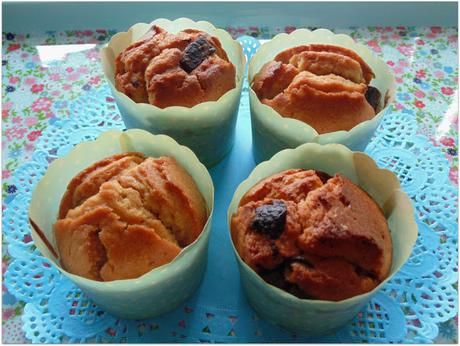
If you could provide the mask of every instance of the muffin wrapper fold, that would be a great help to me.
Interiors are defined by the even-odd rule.
[[[246,60],[241,45],[236,41],[224,30],[215,28],[211,23],[203,21],[195,22],[186,18],[180,18],[173,21],[165,19],[158,19],[149,24],[143,23],[134,24],[127,32],[120,32],[113,36],[106,47],[101,50],[101,57],[105,75],[127,128],[140,128],[155,134],[165,134],[174,138],[178,143],[191,148],[202,162],[209,167],[220,161],[231,149],[234,142],[234,134]],[[190,108],[179,106],[173,106],[162,109],[150,104],[142,103],[137,103],[115,88],[115,59],[123,49],[140,38],[154,23],[170,32],[176,33],[184,29],[191,28],[202,30],[218,38],[236,70],[236,87],[230,90],[216,101],[204,102]]]
[[[248,76],[249,84],[251,84],[254,77],[265,63],[273,60],[278,53],[288,48],[306,44],[320,43],[346,47],[356,52],[374,71],[375,77],[370,84],[379,89],[385,100],[385,107],[373,118],[357,125],[348,131],[337,131],[319,135],[314,128],[304,122],[295,119],[282,117],[277,111],[267,105],[261,103],[254,91],[250,87],[249,89],[254,157],[257,163],[267,160],[277,152],[287,148],[294,148],[305,143],[317,143],[321,144],[336,143],[342,144],[356,151],[363,151],[371,139],[394,98],[395,90],[395,81],[387,65],[373,54],[367,47],[354,41],[351,37],[343,34],[335,34],[325,28],[312,31],[305,29],[298,29],[289,34],[279,34],[260,47],[249,63]]]
[[[153,135],[143,130],[135,129],[124,131],[106,131],[94,141],[84,142],[76,146],[69,154],[51,163],[46,173],[37,185],[33,193],[29,211],[30,218],[38,227],[42,234],[38,234],[34,227],[31,227],[32,237],[37,248],[62,274],[70,279],[101,307],[118,317],[140,319],[159,315],[173,309],[191,296],[200,284],[205,271],[207,259],[207,249],[210,232],[214,200],[214,189],[212,180],[207,170],[199,161],[191,150],[180,145],[171,138],[164,135]],[[114,154],[133,151],[140,152],[150,157],[171,156],[192,176],[205,200],[209,216],[201,235],[191,244],[183,249],[177,257],[169,263],[154,269],[139,278],[106,282],[95,281],[69,273],[62,268],[59,261],[45,243],[41,236],[44,236],[54,249],[57,249],[53,231],[53,225],[57,218],[60,201],[70,180],[79,172],[93,163]]]
[[[414,212],[410,199],[401,189],[397,177],[389,170],[379,169],[374,161],[364,153],[351,151],[343,145],[335,144],[322,145],[310,143],[299,146],[295,149],[286,149],[276,154],[269,160],[258,165],[247,178],[238,187],[228,208],[228,224],[230,229],[231,217],[237,211],[240,200],[249,189],[262,179],[287,169],[296,168],[313,169],[327,173],[332,176],[336,173],[342,173],[367,192],[378,204],[382,209],[389,225],[393,246],[393,257],[390,275],[372,291],[338,302],[317,300],[301,299],[267,283],[243,261],[233,245],[239,267],[242,284],[250,303],[260,316],[266,320],[296,333],[310,335],[319,335],[333,332],[345,324],[355,316],[379,290],[384,284],[394,276],[410,256],[418,234],[418,230],[414,217]]]

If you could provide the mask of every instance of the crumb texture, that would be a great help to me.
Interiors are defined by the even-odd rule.
[[[392,246],[390,232],[385,218],[381,210],[368,194],[340,173],[333,177],[311,170],[291,169],[264,179],[258,183],[246,193],[231,221],[232,240],[241,258],[267,281],[302,298],[318,299],[337,301],[370,291],[389,275],[392,257]],[[266,223],[261,222],[262,217],[266,217]]]
[[[193,242],[200,234],[207,219],[205,202],[191,176],[172,157],[146,158],[140,153],[125,153],[107,158],[96,163],[81,172],[70,182],[61,202],[59,220],[53,225],[62,267],[70,272],[90,279],[106,281],[135,278],[174,259],[184,247]]]

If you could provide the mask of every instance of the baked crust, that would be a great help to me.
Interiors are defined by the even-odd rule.
[[[64,215],[54,224],[54,230],[61,261],[63,268],[74,274],[95,280],[109,281],[113,280],[135,278],[157,267],[170,262],[186,246],[193,242],[200,234],[207,220],[207,212],[204,200],[191,176],[171,157],[145,158],[141,153],[127,153],[109,157],[94,164],[77,175],[70,183],[62,201],[60,213]]]
[[[124,93],[136,102],[143,103],[149,103],[161,108],[176,106],[192,107],[197,104],[208,101],[216,101],[229,90],[233,89],[236,85],[235,78],[236,73],[234,65],[230,62],[218,39],[204,32],[193,29],[187,29],[173,35],[155,24],[142,38],[129,46],[117,56],[115,83],[117,90]],[[183,68],[183,59],[191,55],[204,54],[196,67],[192,66],[190,71]],[[207,54],[203,53],[203,47],[196,48],[196,42],[204,42],[210,47]]]
[[[331,178],[323,173],[310,170],[290,169],[266,178],[255,185],[241,199],[237,212],[232,216],[231,225],[232,239],[238,252],[243,260],[270,283],[273,276],[277,277],[276,285],[303,298],[308,298],[338,301],[370,291],[389,275],[392,258],[392,243],[386,219],[379,207],[368,194],[340,173]],[[276,201],[282,201],[286,208],[286,217],[283,229],[279,236],[274,238],[257,230],[254,226],[254,221],[257,210],[262,206],[272,205]]]
[[[267,62],[254,77],[252,87],[261,102],[271,107],[284,117],[292,118],[305,122],[314,128],[320,134],[343,130],[349,130],[358,124],[374,117],[380,105],[374,109],[366,99],[366,92],[374,73],[358,54],[344,47],[320,44],[313,44],[290,48],[278,54],[273,61]]]

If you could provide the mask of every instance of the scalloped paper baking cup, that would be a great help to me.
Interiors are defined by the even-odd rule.
[[[186,147],[180,145],[170,137],[163,135],[154,135],[142,130],[135,129],[124,132],[118,131],[109,131],[102,134],[94,141],[84,142],[78,145],[66,156],[54,161],[36,187],[33,193],[29,211],[30,218],[42,233],[41,235],[32,227],[32,237],[39,251],[54,264],[60,272],[70,279],[101,307],[116,316],[125,318],[138,319],[156,316],[172,310],[191,296],[201,283],[205,270],[207,258],[207,249],[210,231],[214,200],[214,189],[212,180],[205,166],[201,164],[192,151]],[[57,218],[60,201],[71,179],[79,172],[97,161],[117,153],[137,151],[151,157],[172,156],[193,177],[206,202],[209,217],[202,233],[193,243],[183,249],[177,257],[169,263],[154,269],[139,278],[106,282],[95,281],[72,274],[64,270],[50,248],[57,249],[52,226]],[[46,240],[51,246],[47,247]]]
[[[233,247],[238,261],[242,284],[250,303],[259,315],[267,321],[299,334],[318,335],[331,333],[350,321],[368,302],[381,287],[396,274],[409,257],[418,235],[418,231],[410,198],[401,189],[397,177],[389,170],[379,169],[374,161],[364,153],[354,152],[342,145],[336,144],[323,145],[308,143],[293,149],[286,149],[276,154],[269,160],[258,165],[247,178],[238,186],[228,210],[228,220],[229,230],[232,215],[236,212],[240,201],[244,194],[261,179],[290,168],[314,169],[333,175],[339,172],[345,175],[369,194],[381,207],[387,219],[393,243],[393,255],[391,271],[388,277],[372,291],[338,302],[317,300],[301,299],[267,283],[241,259],[235,248]]]
[[[312,31],[305,29],[298,29],[289,34],[282,33],[277,35],[270,41],[262,45],[251,59],[248,71],[248,78],[250,85],[255,76],[264,64],[272,60],[280,52],[288,48],[304,44],[321,43],[346,47],[356,52],[374,71],[375,77],[370,84],[378,88],[385,97],[385,107],[373,118],[357,125],[348,131],[338,131],[319,135],[316,130],[306,123],[299,120],[283,117],[272,108],[260,102],[254,91],[249,87],[254,159],[257,163],[267,160],[277,152],[287,148],[294,148],[305,143],[317,143],[321,144],[336,143],[342,144],[355,151],[363,151],[368,144],[392,101],[394,100],[395,84],[394,78],[386,64],[378,58],[365,46],[356,42],[349,36],[342,34],[335,34],[325,28]]]
[[[134,24],[127,32],[117,33],[101,51],[102,62],[105,75],[127,128],[140,128],[155,134],[165,134],[172,137],[181,144],[191,148],[202,162],[209,167],[219,162],[231,149],[233,145],[235,128],[243,80],[246,59],[240,44],[236,41],[224,30],[215,28],[211,23],[204,21],[196,22],[186,18],[180,18],[173,21],[161,18],[156,20],[149,24],[143,23]],[[219,100],[201,103],[191,108],[175,106],[162,109],[150,104],[142,103],[137,103],[115,88],[115,59],[123,49],[140,38],[154,23],[172,33],[176,33],[184,29],[191,28],[202,30],[218,38],[232,63],[236,69],[236,87],[223,95]]]

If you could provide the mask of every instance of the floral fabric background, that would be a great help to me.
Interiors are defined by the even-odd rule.
[[[67,104],[84,93],[105,83],[99,60],[98,49],[116,32],[112,30],[99,29],[27,34],[3,32],[2,37],[3,45],[2,70],[2,211],[16,196],[17,187],[10,182],[15,169],[30,158],[35,149],[35,144],[46,127],[61,119],[72,116]],[[440,147],[450,163],[450,180],[453,185],[458,186],[458,67],[457,63],[458,33],[456,28],[426,27],[367,27],[332,31],[349,34],[356,40],[366,44],[389,65],[394,73],[398,87],[394,109],[413,116],[417,120],[419,133],[425,136],[436,146]],[[2,315],[3,343],[27,342],[21,327],[21,316],[24,304],[12,296],[3,285],[2,293],[3,297]],[[280,32],[291,32],[297,28],[288,26],[284,28],[252,27],[233,27],[225,28],[235,37],[246,35],[267,39]],[[439,334],[435,342],[448,343],[457,343],[458,322],[456,318],[439,325]],[[2,276],[7,269],[10,257],[7,251],[7,244],[3,243],[2,264]],[[106,102],[115,104],[113,98],[107,97]],[[32,239],[23,239],[27,242]]]

